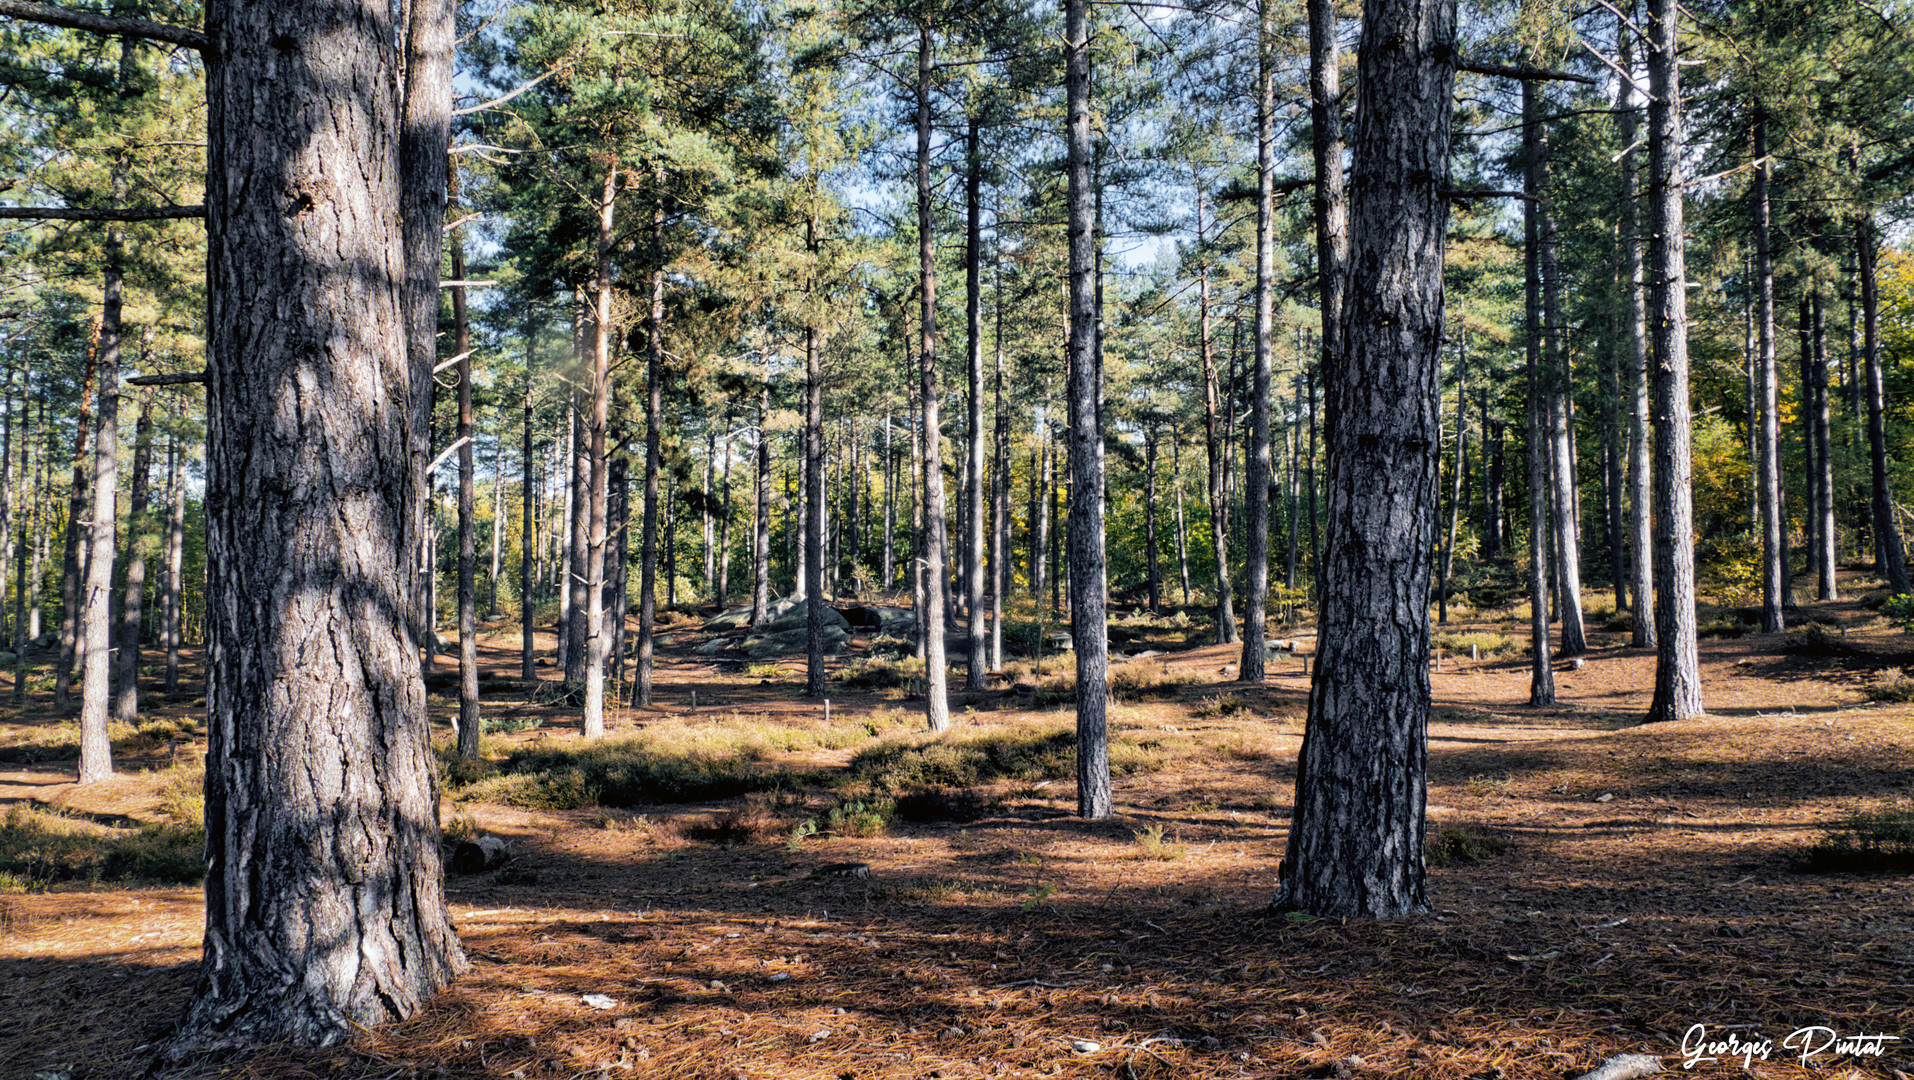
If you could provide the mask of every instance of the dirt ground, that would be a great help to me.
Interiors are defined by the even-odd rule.
[[[1909,1077],[1914,1071],[1914,890],[1905,876],[1798,873],[1799,852],[1833,822],[1914,800],[1914,728],[1907,705],[1869,704],[1865,691],[1882,669],[1914,661],[1914,639],[1854,602],[1802,605],[1833,633],[1703,640],[1705,719],[1643,727],[1655,658],[1598,629],[1582,665],[1557,664],[1558,706],[1529,709],[1527,659],[1444,656],[1432,687],[1429,831],[1498,837],[1500,849],[1429,870],[1427,918],[1347,923],[1266,912],[1283,846],[1308,685],[1299,657],[1279,657],[1261,686],[1233,682],[1234,647],[1201,647],[1158,658],[1201,682],[1114,708],[1114,730],[1183,746],[1167,767],[1117,778],[1117,818],[1078,821],[1070,782],[997,784],[997,809],[972,823],[896,824],[875,837],[698,836],[726,814],[780,811],[759,801],[550,812],[466,802],[445,809],[514,842],[514,873],[449,877],[447,887],[471,970],[421,1015],[329,1052],[267,1055],[205,1072],[234,1077],[662,1077],[675,1078],[1320,1077],[1555,1078],[1578,1075],[1621,1053],[1648,1053],[1689,1075]],[[199,954],[200,890],[70,885],[0,898],[0,1076],[57,1080],[137,1076],[187,1000]],[[705,637],[693,629],[669,634],[659,653],[656,707],[618,712],[613,730],[690,717],[758,716],[792,726],[818,722],[821,705],[803,698],[800,658],[775,671],[691,652]],[[160,771],[191,745],[120,763],[124,776],[96,789],[71,785],[71,763],[0,766],[0,806],[25,802],[109,822],[151,818]],[[1069,704],[1021,710],[996,690],[952,701],[959,722],[1067,724]],[[514,741],[575,739],[577,711],[527,703],[523,691],[486,703],[488,718],[548,720]],[[919,707],[899,691],[832,692],[837,716]],[[485,641],[484,666],[515,676],[516,636],[506,626]],[[1445,629],[1522,634],[1513,619],[1470,616]],[[42,700],[5,718],[20,730],[59,719]],[[868,877],[811,875],[819,866],[867,863]],[[1698,1024],[1716,1047],[1683,1069]],[[841,767],[851,750],[811,753],[804,764]],[[455,702],[433,697],[439,729]]]

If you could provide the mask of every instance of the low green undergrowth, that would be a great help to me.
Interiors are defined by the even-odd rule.
[[[15,805],[0,825],[0,891],[43,891],[51,885],[73,881],[95,882],[110,881],[137,884],[194,884],[204,879],[204,829],[195,824],[151,823],[130,830],[108,829]]]

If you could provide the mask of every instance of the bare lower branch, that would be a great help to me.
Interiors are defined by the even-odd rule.
[[[207,54],[214,52],[211,38],[203,32],[142,19],[108,16],[24,0],[0,0],[0,16],[65,28],[81,30],[106,35],[139,37],[172,43]]]
[[[1535,81],[1567,81],[1595,86],[1596,80],[1590,77],[1570,72],[1517,65],[1505,65],[1458,58],[1456,62],[1456,70],[1485,75]]]
[[[162,386],[188,384],[205,384],[208,380],[207,371],[159,374],[133,377],[125,380],[129,385],[142,386]]]
[[[0,219],[111,222],[132,222],[181,219],[203,219],[205,215],[204,205],[117,208],[15,207],[0,207]],[[0,0],[1,9],[12,0]]]

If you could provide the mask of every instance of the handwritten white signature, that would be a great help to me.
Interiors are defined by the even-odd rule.
[[[1779,1046],[1789,1056],[1798,1056],[1799,1065],[1806,1067],[1823,1054],[1856,1057],[1879,1057],[1884,1055],[1890,1043],[1902,1041],[1902,1037],[1884,1034],[1857,1034],[1843,1036],[1832,1027],[1816,1025],[1796,1028],[1780,1041]],[[1776,1049],[1776,1042],[1755,1032],[1746,1036],[1732,1031],[1711,1037],[1705,1025],[1697,1022],[1685,1032],[1681,1045],[1683,1070],[1693,1069],[1698,1064],[1737,1059],[1745,1070],[1754,1060],[1768,1061]]]

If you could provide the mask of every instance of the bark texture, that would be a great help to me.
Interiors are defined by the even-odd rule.
[[[1107,737],[1107,651],[1103,444],[1100,426],[1094,238],[1091,181],[1090,69],[1087,0],[1067,0],[1065,14],[1068,181],[1068,382],[1071,489],[1068,536],[1072,626],[1077,680],[1077,773],[1080,816],[1094,821],[1108,817],[1113,812]]]
[[[1453,0],[1367,0],[1358,78],[1365,90],[1352,144],[1349,274],[1342,323],[1344,357],[1333,381],[1319,648],[1278,906],[1327,914],[1382,917],[1423,912],[1429,635],[1427,603],[1438,498],[1439,355],[1442,332],[1442,279],[1455,37]]]
[[[1767,114],[1758,104],[1753,130],[1753,153],[1757,162],[1751,187],[1755,213],[1755,259],[1756,393],[1759,412],[1756,423],[1756,493],[1761,534],[1762,602],[1761,632],[1778,633],[1785,629],[1784,554],[1780,505],[1778,382],[1776,369],[1773,271],[1769,185],[1771,166],[1767,159]]]
[[[1680,167],[1683,154],[1676,0],[1650,0],[1650,189],[1656,293],[1654,396],[1655,424],[1654,498],[1656,611],[1658,647],[1655,691],[1647,719],[1653,721],[1690,719],[1703,713],[1698,667],[1691,478],[1691,416],[1687,335],[1683,194]]]
[[[169,1054],[280,1043],[324,1045],[416,1010],[465,965],[444,906],[434,758],[428,742],[415,603],[426,435],[415,407],[431,377],[408,361],[403,316],[406,263],[401,254],[399,116],[390,70],[393,28],[386,4],[214,1],[207,13],[222,59],[209,69],[209,282],[208,587],[207,920],[199,983]]]
[[[946,608],[944,523],[945,501],[941,459],[938,380],[936,350],[935,245],[931,181],[931,117],[932,31],[928,20],[920,23],[916,92],[916,169],[919,254],[920,343],[919,357],[922,500],[922,526],[919,551],[921,638],[926,665],[925,704],[929,730],[940,733],[949,727],[945,633]]]

